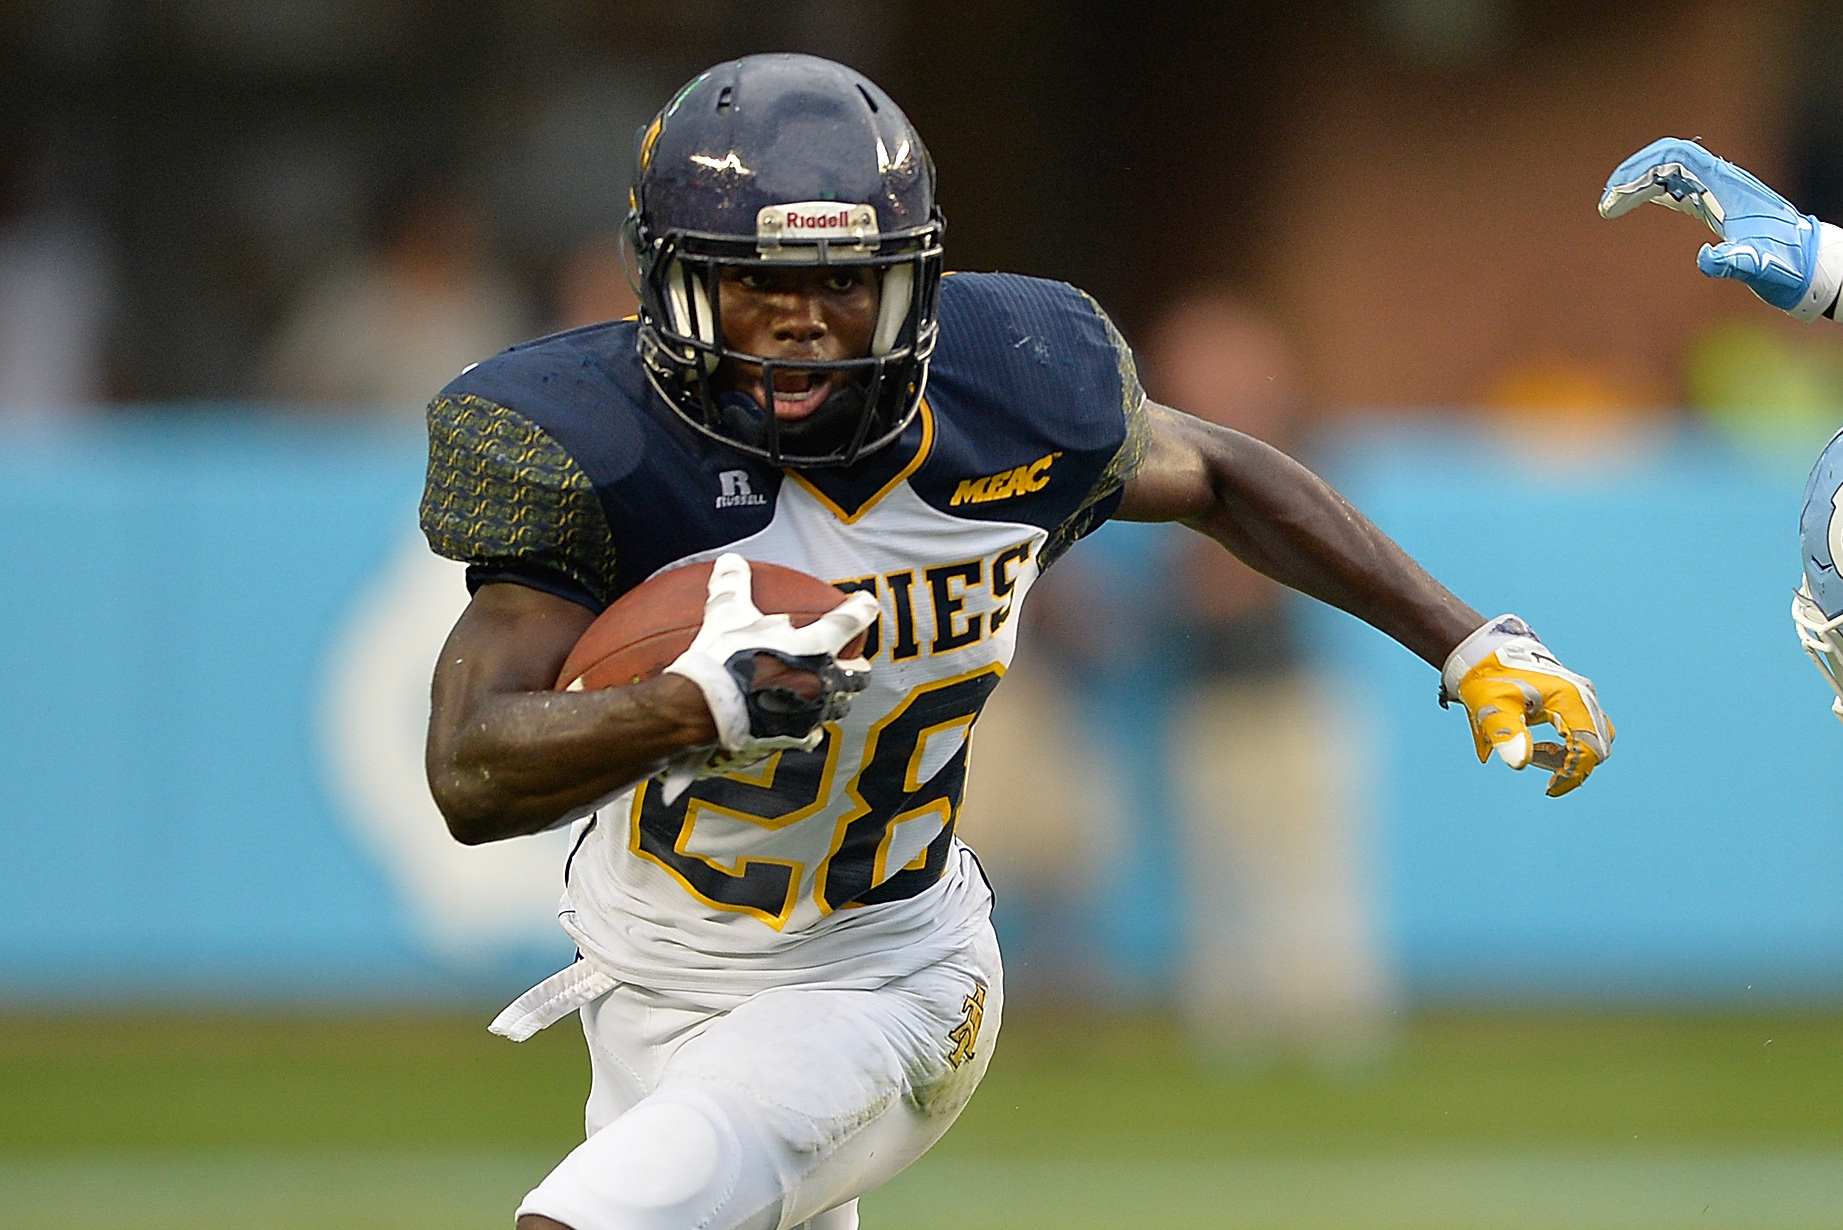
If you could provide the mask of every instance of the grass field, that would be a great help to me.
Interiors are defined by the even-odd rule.
[[[1056,1015],[1010,1017],[990,1076],[961,1122],[926,1160],[863,1203],[866,1230],[1164,1228],[1622,1228],[1843,1228],[1843,1015],[1426,1015],[1407,1022],[1391,1051],[1358,1070],[1216,1068],[1195,1060],[1167,1021]],[[579,1033],[564,1025],[518,1048],[489,1036],[473,1017],[140,1016],[124,1018],[0,1017],[0,1227],[157,1228],[508,1227],[515,1199],[579,1138],[586,1069]]]

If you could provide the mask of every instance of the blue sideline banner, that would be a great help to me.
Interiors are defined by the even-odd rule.
[[[1460,708],[1439,709],[1433,672],[1363,624],[1317,606],[1310,618],[1338,675],[1361,696],[1373,853],[1384,940],[1407,990],[1418,997],[1694,998],[1732,1004],[1843,993],[1843,728],[1829,712],[1830,692],[1797,645],[1788,611],[1801,572],[1798,518],[1809,455],[1743,456],[1716,440],[1685,435],[1612,437],[1585,451],[1429,421],[1366,431],[1340,439],[1323,464],[1342,491],[1451,588],[1490,617],[1509,610],[1524,616],[1562,660],[1593,679],[1618,733],[1613,755],[1584,788],[1557,800],[1544,797],[1539,774],[1476,764]]]
[[[429,556],[414,528],[424,445],[415,428],[216,412],[102,418],[52,434],[0,436],[0,525],[7,591],[0,613],[0,1004],[126,998],[481,999],[516,991],[570,956],[554,920],[563,837],[557,833],[472,849],[449,841],[421,780],[429,670],[466,593],[457,568]],[[1434,672],[1367,628],[1320,608],[1306,618],[1325,675],[1352,690],[1361,720],[1325,753],[1359,764],[1381,943],[1411,995],[1759,998],[1843,992],[1843,832],[1832,791],[1843,748],[1825,688],[1797,649],[1786,613],[1797,570],[1798,465],[1757,463],[1684,439],[1650,441],[1591,466],[1508,455],[1503,442],[1402,426],[1342,440],[1324,464],[1350,497],[1471,603],[1524,614],[1564,659],[1595,678],[1620,733],[1614,756],[1587,788],[1561,801],[1542,798],[1539,779],[1474,763],[1462,715],[1434,704]]]
[[[8,593],[0,609],[0,647],[8,700],[0,716],[0,994],[55,1000],[123,995],[346,997],[502,994],[555,968],[571,954],[554,921],[563,833],[471,850],[448,839],[420,776],[429,675],[444,633],[466,600],[459,569],[429,555],[414,527],[425,445],[417,426],[294,420],[226,412],[124,415],[52,434],[8,437],[0,451],[0,510]]]

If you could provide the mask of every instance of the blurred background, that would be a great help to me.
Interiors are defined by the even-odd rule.
[[[999,1062],[959,1128],[863,1210],[874,1227],[1838,1227],[1843,1207],[1843,830],[1833,789],[1843,738],[1787,621],[1803,472],[1843,417],[1843,330],[1796,324],[1694,271],[1697,226],[1659,209],[1607,224],[1593,210],[1608,171],[1658,135],[1697,136],[1820,216],[1843,222],[1843,9],[1821,0],[1249,0],[1239,3],[899,0],[7,0],[0,21],[0,687],[0,1226],[492,1226],[580,1135],[587,1071],[572,1024],[516,1048],[483,1032],[497,1006],[571,955],[552,918],[562,854],[555,834],[468,850],[448,841],[420,778],[429,667],[466,593],[415,532],[423,402],[462,367],[516,340],[633,310],[616,247],[636,128],[697,69],[750,50],[810,50],[860,67],[899,99],[933,148],[954,269],[1008,269],[1075,281],[1114,313],[1153,396],[1300,453],[1474,606],[1523,613],[1565,660],[1594,677],[1620,732],[1617,754],[1583,792],[1547,801],[1538,781],[1474,764],[1462,716],[1434,705],[1435,673],[1354,620],[1290,598],[1182,530],[1111,524],[1072,552],[1033,592],[1020,660],[983,719],[962,826],[995,880],[1011,997]]]

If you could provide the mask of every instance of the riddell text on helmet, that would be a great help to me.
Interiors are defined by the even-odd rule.
[[[809,241],[839,239],[874,239],[877,231],[877,217],[869,205],[824,201],[807,201],[765,207],[758,212],[757,223],[758,235],[766,239],[785,239]]]
[[[847,208],[824,213],[803,214],[790,207],[785,215],[785,224],[789,230],[831,229],[848,228],[851,224],[851,214]]]

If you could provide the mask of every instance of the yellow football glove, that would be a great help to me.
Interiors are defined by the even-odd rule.
[[[1441,704],[1457,699],[1465,706],[1481,764],[1494,749],[1509,767],[1519,770],[1532,763],[1553,773],[1545,793],[1556,797],[1575,789],[1607,757],[1616,732],[1600,707],[1592,682],[1564,667],[1518,616],[1506,614],[1486,623],[1465,639],[1449,656],[1442,671]],[[1550,723],[1564,741],[1532,743],[1530,723]]]

